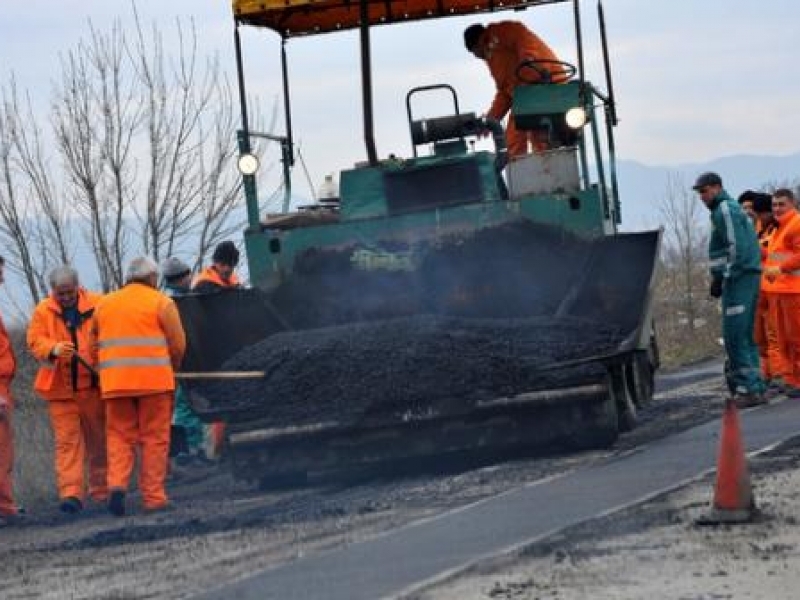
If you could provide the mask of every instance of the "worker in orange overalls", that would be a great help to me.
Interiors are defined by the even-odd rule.
[[[480,24],[471,25],[464,32],[464,42],[468,51],[486,62],[496,86],[496,92],[491,106],[485,116],[500,121],[508,114],[512,104],[514,90],[517,86],[542,81],[543,77],[550,77],[553,82],[562,82],[569,78],[569,73],[551,48],[539,37],[518,21],[503,21],[484,26]],[[536,151],[547,150],[549,146],[547,131],[521,131],[516,129],[513,113],[508,119],[506,130],[506,140],[510,157],[519,156],[529,152],[529,144]],[[528,67],[519,70],[520,64],[527,60],[540,61],[534,68]]]
[[[34,311],[27,332],[28,347],[34,357],[41,364],[34,382],[34,391],[47,401],[55,440],[55,468],[61,511],[68,514],[76,513],[83,509],[85,464],[88,459],[88,495],[95,502],[107,501],[105,406],[100,395],[97,375],[93,368],[94,346],[92,319],[96,304],[101,296],[80,287],[78,272],[67,265],[53,270],[49,275],[50,296],[38,304]]]
[[[774,297],[766,290],[762,280],[756,311],[754,326],[754,341],[758,345],[762,375],[768,385],[767,396],[773,397],[782,391],[783,384],[782,379],[785,366],[777,340]],[[738,202],[753,221],[761,250],[762,268],[767,258],[769,242],[776,230],[778,223],[773,214],[772,207],[772,198],[770,194],[748,190],[739,196]],[[772,312],[769,311],[772,303]]]
[[[151,258],[139,257],[132,260],[126,272],[126,283],[121,289],[105,296],[98,304],[94,313],[98,356],[97,365],[102,395],[106,403],[108,462],[109,511],[117,517],[125,514],[125,499],[138,448],[139,454],[139,484],[144,510],[159,510],[169,505],[164,483],[167,473],[175,381],[174,374],[182,360],[186,345],[185,335],[177,308],[173,300],[158,290],[158,267]]]
[[[212,256],[212,264],[201,271],[192,283],[192,292],[205,293],[216,292],[241,287],[235,271],[239,261],[240,253],[232,241],[223,241],[216,246]],[[225,429],[224,422],[217,421],[210,424],[208,428],[206,451],[207,458],[216,459],[220,457],[224,443]]]
[[[16,370],[16,361],[13,348],[1,317],[0,320],[0,524],[12,519],[22,512],[21,508],[16,505],[13,499],[13,482],[12,471],[14,459],[12,422],[13,408],[13,399],[10,390],[10,386]],[[4,283],[4,258],[0,256],[0,284]]]
[[[235,271],[239,261],[239,252],[234,243],[230,241],[223,241],[216,246],[212,256],[212,264],[201,271],[194,280],[192,284],[192,292],[205,293],[240,287],[240,283]]]
[[[770,319],[774,321],[781,362],[779,375],[783,376],[787,395],[791,397],[800,397],[800,215],[789,197],[773,196],[772,201],[773,212],[778,224],[776,229],[768,243],[766,259],[764,263],[762,289],[766,293],[770,303]]]

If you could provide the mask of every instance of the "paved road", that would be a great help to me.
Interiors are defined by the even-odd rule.
[[[593,516],[627,506],[682,484],[715,467],[720,423],[712,422],[659,441],[623,456],[616,457],[553,479],[538,482],[451,512],[389,532],[378,537],[276,567],[202,596],[207,599],[280,599],[371,600],[394,597],[419,585],[485,557],[508,551]],[[800,434],[800,401],[786,401],[742,413],[743,433],[748,451],[753,452]]]

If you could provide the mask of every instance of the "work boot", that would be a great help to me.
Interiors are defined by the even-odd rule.
[[[26,519],[27,513],[23,507],[18,506],[14,508],[14,512],[0,513],[0,527],[23,523]]]
[[[747,393],[738,393],[734,395],[733,400],[737,408],[742,409],[766,404],[769,402],[762,393],[749,392]]]
[[[785,395],[789,398],[795,399],[800,398],[800,388],[795,387],[790,385],[786,385]]]
[[[774,377],[768,380],[768,389],[777,389],[781,391],[784,391],[786,387],[786,384],[782,377]]]
[[[66,514],[75,514],[79,512],[83,509],[83,505],[80,499],[76,497],[71,496],[63,499],[62,500],[59,506],[60,511]]]
[[[165,503],[154,505],[145,505],[141,508],[145,514],[151,514],[155,513],[168,512],[173,510],[173,505],[168,502],[163,502]]]
[[[125,492],[121,490],[113,490],[110,494],[108,504],[108,509],[111,514],[117,517],[121,517],[125,515]]]

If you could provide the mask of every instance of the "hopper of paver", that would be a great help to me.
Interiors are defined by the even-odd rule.
[[[272,291],[242,290],[178,300],[190,344],[183,370],[210,376],[183,380],[195,409],[205,420],[222,419],[228,423],[233,460],[241,476],[259,478],[266,472],[294,472],[374,461],[479,450],[530,449],[564,445],[587,447],[608,444],[631,422],[636,409],[652,392],[649,304],[660,233],[617,234],[588,241],[552,228],[520,220],[469,232],[451,232],[404,246],[395,241],[395,255],[406,260],[401,270],[370,270],[351,258],[368,248],[361,242],[317,249],[297,258],[293,274]]]

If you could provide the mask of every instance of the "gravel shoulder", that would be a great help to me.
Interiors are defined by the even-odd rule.
[[[665,599],[753,599],[790,600],[798,597],[797,586],[800,582],[800,438],[796,438],[765,454],[750,458],[750,469],[759,514],[752,523],[711,527],[695,525],[695,519],[707,511],[712,499],[714,482],[713,475],[704,477],[681,489],[612,515],[580,524],[513,554],[488,561],[410,596],[408,600],[543,600],[612,599],[616,600]]]

